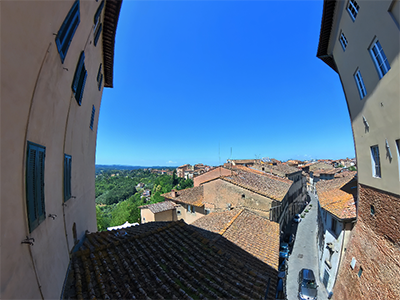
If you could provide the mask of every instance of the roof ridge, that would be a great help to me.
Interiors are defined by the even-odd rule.
[[[222,236],[228,229],[238,217],[244,210],[245,209],[241,209],[238,214],[235,215],[226,225],[226,226],[218,233]]]

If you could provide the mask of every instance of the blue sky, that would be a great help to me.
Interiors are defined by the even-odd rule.
[[[160,165],[167,166],[201,163],[215,165],[223,163],[229,158],[255,158],[268,157],[282,160],[297,159],[354,157],[354,146],[348,110],[339,77],[336,73],[316,57],[322,13],[323,1],[135,1],[125,0],[122,5],[116,37],[114,69],[114,88],[105,88],[100,111],[96,157],[96,164],[116,164],[150,166]]]

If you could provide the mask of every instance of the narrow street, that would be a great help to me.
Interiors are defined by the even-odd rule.
[[[298,284],[297,280],[299,272],[302,268],[311,269],[314,273],[319,287],[318,290],[318,300],[324,300],[328,299],[328,296],[322,282],[319,281],[318,266],[317,237],[317,211],[318,207],[317,203],[317,199],[314,194],[309,193],[311,200],[309,205],[305,209],[309,209],[308,214],[303,212],[305,216],[299,224],[297,230],[296,236],[292,252],[289,258],[288,265],[287,282],[286,284],[287,300],[294,300],[298,299]],[[295,224],[291,228],[293,232],[297,229]],[[310,203],[312,206],[310,210]]]

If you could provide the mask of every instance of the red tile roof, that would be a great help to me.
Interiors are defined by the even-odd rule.
[[[344,177],[330,180],[325,180],[317,182],[316,187],[320,204],[322,208],[326,210],[334,215],[340,219],[351,219],[356,218],[356,201],[352,193],[344,190],[343,187],[355,178],[353,175]]]
[[[267,291],[266,299],[273,300],[277,283],[277,270],[259,260],[222,236],[214,234],[217,238],[211,241],[203,236],[200,229],[182,222],[152,222],[125,229],[87,234],[86,239],[78,251],[74,253],[71,262],[71,268],[67,276],[63,299],[167,299],[231,299],[235,298],[246,299],[263,299]]]
[[[258,174],[259,171],[247,168],[249,171],[242,171],[238,170],[238,175],[228,176],[224,176],[220,178],[224,180],[232,183],[275,200],[282,201],[289,190],[293,182],[290,180],[267,174]]]
[[[172,210],[176,208],[177,204],[171,201],[164,201],[158,203],[140,206],[141,209],[145,208],[149,209],[153,214],[165,211]]]
[[[199,187],[195,187],[176,191],[176,196],[173,196],[174,192],[172,191],[168,193],[167,193],[160,195],[166,199],[169,199],[175,201],[192,205],[199,207],[204,205],[203,202],[204,197],[203,194],[203,186],[197,186]]]
[[[247,252],[250,253],[265,263],[277,269],[279,260],[279,224],[268,220],[246,209],[234,209],[229,211],[212,213],[195,221],[192,225],[221,235]]]

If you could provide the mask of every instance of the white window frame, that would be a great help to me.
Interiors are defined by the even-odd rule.
[[[355,21],[356,18],[359,11],[359,7],[358,3],[354,0],[349,0],[347,7],[347,11],[348,11],[353,21]]]
[[[345,51],[348,44],[347,38],[345,36],[343,32],[341,32],[340,35],[339,40],[342,47],[343,51]]]
[[[375,145],[370,147],[371,151],[371,155],[372,173],[373,177],[377,178],[381,178],[381,170],[379,153],[379,149],[378,145]]]
[[[375,38],[370,48],[369,49],[371,56],[376,68],[380,79],[390,70],[390,65],[379,41],[377,38]]]
[[[359,69],[358,68],[354,74],[354,78],[356,82],[357,87],[359,92],[360,100],[362,100],[367,94],[366,88],[361,74]]]

